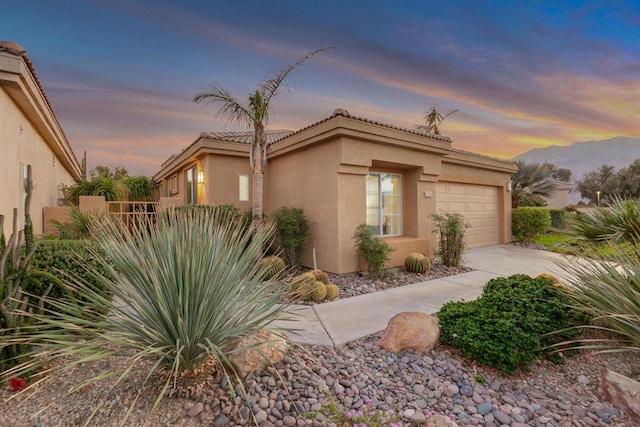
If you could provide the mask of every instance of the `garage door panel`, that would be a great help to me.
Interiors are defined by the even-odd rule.
[[[465,237],[467,247],[477,247],[499,244],[499,219],[498,188],[494,187],[469,184],[447,183],[436,183],[436,208],[438,212],[461,213],[469,225]]]

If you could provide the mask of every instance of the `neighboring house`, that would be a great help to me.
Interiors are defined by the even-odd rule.
[[[549,197],[545,197],[546,202],[548,208],[563,208],[569,205],[569,193],[574,190],[575,185],[565,182],[556,182],[556,187]]]
[[[511,241],[511,206],[507,186],[517,167],[515,163],[454,149],[450,138],[401,128],[353,116],[338,108],[331,116],[295,132],[278,131],[269,133],[268,164],[264,182],[264,210],[267,215],[282,206],[303,208],[313,225],[303,263],[312,266],[312,247],[316,249],[318,267],[327,271],[342,274],[358,270],[358,261],[352,236],[357,226],[365,222],[375,228],[376,233],[397,249],[392,258],[392,265],[401,265],[408,253],[416,251],[432,254],[436,246],[431,215],[437,212],[461,212],[471,226],[467,231],[467,244],[471,247],[504,243]],[[183,202],[213,205],[230,203],[243,210],[250,209],[251,191],[251,170],[248,160],[251,132],[226,132],[222,133],[204,133],[186,149],[164,162],[154,179],[160,186],[163,195],[183,198]]]
[[[14,43],[0,41],[0,151],[2,155],[0,162],[0,182],[2,186],[0,193],[0,214],[5,216],[4,230],[8,237],[11,231],[12,212],[14,208],[19,208],[19,227],[23,227],[25,190],[26,166],[31,164],[34,187],[30,210],[35,234],[41,234],[43,229],[42,218],[42,208],[49,206],[57,206],[57,201],[60,196],[58,189],[60,184],[72,184],[80,179],[81,168],[53,111],[52,107],[36,74],[35,69],[23,48]]]

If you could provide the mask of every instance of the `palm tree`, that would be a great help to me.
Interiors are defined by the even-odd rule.
[[[548,163],[543,164],[537,163],[527,163],[522,160],[518,160],[518,171],[511,177],[512,189],[511,195],[512,197],[512,208],[518,208],[522,199],[525,195],[536,197],[549,197],[556,188],[556,182],[552,177],[553,170]]]
[[[241,101],[219,84],[212,85],[210,91],[196,94],[194,98],[194,103],[206,102],[221,103],[217,115],[225,117],[231,121],[242,122],[253,128],[254,132],[250,152],[250,163],[253,173],[252,214],[252,224],[255,229],[262,223],[263,203],[263,179],[267,161],[266,152],[267,148],[266,127],[268,123],[271,100],[277,96],[285,79],[298,67],[313,56],[333,48],[329,47],[310,52],[302,56],[295,63],[286,63],[282,66],[271,71],[267,79],[259,83],[256,90],[249,95],[246,102]]]
[[[453,110],[448,113],[444,115],[440,112],[436,104],[433,104],[427,112],[424,118],[426,123],[425,125],[417,126],[418,130],[429,132],[438,135],[440,135],[439,127],[442,121],[443,121],[448,117],[453,114],[460,111],[457,109]]]

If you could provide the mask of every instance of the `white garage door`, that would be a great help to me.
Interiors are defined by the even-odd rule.
[[[469,225],[466,232],[466,245],[471,248],[499,244],[499,221],[498,198],[498,187],[444,182],[439,182],[436,187],[436,210],[440,212],[459,213],[463,215]]]

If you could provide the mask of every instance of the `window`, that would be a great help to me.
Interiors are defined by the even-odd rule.
[[[367,225],[371,226],[375,235],[402,235],[402,178],[400,174],[382,173],[369,173],[366,178],[366,221]]]
[[[170,179],[170,183],[169,188],[170,188],[170,192],[172,195],[178,193],[178,179],[177,175],[173,175]]]
[[[186,197],[187,195],[186,202],[188,204],[197,204],[197,177],[196,173],[197,167],[195,166],[186,171]]]
[[[239,175],[239,201],[249,201],[249,176],[247,175]]]

